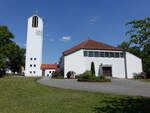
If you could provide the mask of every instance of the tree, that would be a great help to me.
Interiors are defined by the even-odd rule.
[[[9,30],[7,26],[0,26],[0,47],[7,45],[5,44],[9,44],[13,41],[11,39],[15,38],[14,37],[14,36]]]
[[[95,67],[94,62],[91,62],[91,72],[94,77],[95,75]]]
[[[73,71],[69,71],[67,74],[67,78],[69,79],[70,78],[75,78],[75,72]]]
[[[5,74],[5,70],[7,66],[8,62],[8,58],[6,54],[6,53],[8,49],[7,48],[7,44],[8,46],[11,42],[12,44],[12,40],[10,40],[14,38],[14,36],[9,30],[7,26],[0,26],[0,76],[1,76]]]
[[[125,51],[128,51],[130,47],[130,42],[126,41],[124,41],[119,45],[117,46],[121,48]]]
[[[126,25],[130,25],[131,27],[131,29],[126,32],[128,33],[125,33],[130,35],[130,42],[134,44],[136,46],[142,48],[140,49],[144,49],[146,47],[150,47],[150,17],[146,17],[146,18],[140,20],[136,20],[126,23]]]
[[[141,58],[142,57],[142,53],[139,47],[133,46],[131,46],[131,43],[127,41],[123,41],[120,45],[117,46],[121,48],[125,51],[127,51]]]
[[[25,62],[25,49],[24,48],[20,48],[16,43],[11,43],[13,44],[9,44],[7,48],[8,48],[7,56],[9,60],[8,65],[9,69],[14,73],[17,72],[21,72],[21,67],[23,66],[24,68]]]
[[[6,68],[7,69],[11,69],[11,71],[16,72],[20,72],[22,66],[24,66],[25,56],[25,49],[23,48],[21,48],[14,42],[11,40],[15,37],[14,36],[9,30],[7,26],[0,26],[0,76],[5,75]]]
[[[146,18],[138,20],[135,20],[127,23],[125,24],[131,27],[130,30],[128,30],[126,34],[130,36],[129,41],[132,46],[129,47],[127,51],[128,51],[136,55],[142,59],[143,64],[143,68],[144,72],[146,72],[150,77],[150,62],[149,64],[150,58],[150,17],[146,17]]]

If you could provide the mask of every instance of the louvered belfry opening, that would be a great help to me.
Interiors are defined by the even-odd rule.
[[[36,16],[35,15],[32,19],[32,27],[38,27],[38,17]]]

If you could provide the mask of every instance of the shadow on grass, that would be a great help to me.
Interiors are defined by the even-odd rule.
[[[99,106],[98,104],[95,108],[94,106],[94,111],[97,113],[150,113],[150,98],[138,97],[113,97],[111,98],[104,98],[101,102],[100,100]]]

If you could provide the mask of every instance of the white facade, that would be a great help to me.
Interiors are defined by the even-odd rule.
[[[25,72],[25,76],[42,76],[42,72],[40,68],[40,67],[42,63],[42,54],[43,38],[43,22],[42,18],[37,15],[34,15],[30,17],[29,16],[28,21],[27,33],[26,50],[26,55]]]
[[[57,69],[45,69],[45,75],[43,76],[46,76],[51,77],[53,72],[57,71],[55,70]]]
[[[108,57],[85,57],[83,54],[84,49],[81,49],[68,55],[64,56],[64,77],[68,77],[66,76],[69,71],[73,71],[77,74],[80,74],[86,71],[91,69],[91,62],[94,62],[95,66],[95,72],[96,76],[98,76],[102,75],[102,67],[111,67],[112,73],[112,77],[121,78],[125,78],[125,58],[123,57],[116,58]],[[133,55],[127,52],[126,54],[127,62],[127,74],[128,78],[132,78],[134,73],[142,72],[142,66],[141,59],[140,59]],[[88,50],[90,51],[109,52],[113,52],[109,50]],[[114,52],[120,52],[122,51],[112,51]]]
[[[142,63],[141,59],[132,54],[128,52],[126,52],[126,60],[127,68],[127,72],[128,78],[132,78],[133,77],[133,73],[138,73],[142,72]]]

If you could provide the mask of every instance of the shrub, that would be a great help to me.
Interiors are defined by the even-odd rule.
[[[77,75],[76,74],[75,79],[77,79],[81,76]]]
[[[75,72],[74,71],[70,71],[67,73],[67,77],[68,79],[73,78],[71,79],[75,78]]]
[[[91,72],[94,77],[95,75],[95,66],[93,61],[91,64]]]
[[[64,78],[63,74],[64,76],[63,72],[64,73],[62,68],[57,68],[59,69],[55,69],[57,70],[53,72],[51,78],[62,78],[63,77]]]
[[[84,72],[84,73],[77,76],[78,81],[91,82],[109,82],[112,80],[110,79],[109,79],[103,76],[97,77],[93,76],[91,71],[88,71]]]
[[[133,76],[134,79],[142,79],[146,78],[146,75],[142,72],[140,73],[134,73]]]
[[[78,78],[88,79],[92,77],[92,72],[90,71],[85,71],[85,72],[79,75],[78,74]]]
[[[64,76],[52,76],[53,79],[64,79]]]
[[[81,77],[77,79],[79,80],[77,81],[88,82],[110,82],[112,80],[107,78],[101,77],[94,77],[87,79]]]

